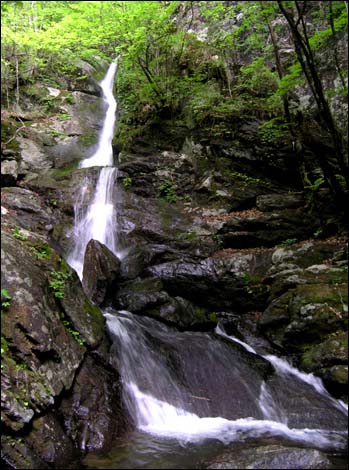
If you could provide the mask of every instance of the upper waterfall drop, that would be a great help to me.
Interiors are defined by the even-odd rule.
[[[90,157],[83,160],[80,164],[80,168],[83,168],[95,166],[113,166],[113,160],[112,141],[116,117],[117,103],[114,97],[113,92],[114,77],[117,69],[117,60],[112,62],[104,79],[100,83],[103,93],[103,98],[107,105],[108,106],[101,134],[99,139],[97,151]]]
[[[105,245],[117,256],[116,214],[114,205],[117,176],[117,170],[113,165],[113,156],[112,141],[116,116],[117,103],[113,93],[114,78],[117,68],[117,58],[109,67],[104,79],[100,83],[103,93],[103,98],[107,105],[106,113],[96,152],[90,157],[80,162],[80,168],[85,168],[97,166],[101,167],[92,198],[89,189],[93,183],[93,179],[90,174],[86,174],[74,206],[74,225],[71,231],[72,242],[67,257],[68,264],[75,270],[82,281],[84,258],[87,245],[91,239],[97,240]]]

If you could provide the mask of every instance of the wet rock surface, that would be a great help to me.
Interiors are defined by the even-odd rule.
[[[83,279],[82,283],[86,293],[91,300],[98,305],[102,304],[112,284],[116,282],[120,272],[120,261],[105,245],[95,240],[91,240],[88,244],[85,252],[83,272]]]
[[[66,432],[72,441],[78,444],[78,448],[83,451],[90,451],[110,448],[115,437],[126,431],[129,425],[125,416],[125,411],[121,404],[121,393],[118,373],[95,358],[87,357],[76,376],[74,388],[71,394],[62,401],[60,412],[63,416]]]
[[[233,468],[240,469],[250,468],[261,469],[318,469],[333,469],[337,468],[337,463],[331,461],[327,455],[319,450],[273,445],[267,445],[263,447],[251,447],[246,450],[238,450],[232,453],[227,452],[218,457],[215,462],[211,463],[207,466],[203,465],[203,468],[210,469],[229,469]]]

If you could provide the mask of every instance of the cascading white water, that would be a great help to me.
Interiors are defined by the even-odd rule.
[[[103,93],[103,98],[107,105],[107,109],[106,114],[98,144],[98,147],[94,155],[82,161],[80,165],[81,168],[96,166],[112,166],[113,162],[112,141],[116,116],[117,104],[113,94],[113,88],[114,78],[117,67],[117,62],[112,62],[104,79],[100,83]]]
[[[261,355],[273,365],[279,374],[292,375],[311,386],[321,395],[325,397],[338,408],[348,413],[348,406],[343,401],[332,398],[325,388],[320,378],[311,373],[302,372],[290,364],[285,360],[273,355]],[[251,346],[235,337],[227,334],[221,326],[217,325],[214,331],[221,336],[225,337],[241,345],[249,352],[256,354],[257,353]],[[264,382],[262,386],[260,398],[261,405],[265,410],[268,409],[271,413],[271,409],[268,404],[264,405],[264,398],[266,401],[270,400],[270,395]],[[269,413],[266,411],[266,415]]]
[[[117,63],[113,62],[110,66],[105,77],[100,83],[103,93],[103,98],[107,106],[107,110],[98,144],[97,150],[91,157],[87,158],[80,163],[81,169],[96,166],[102,166],[98,179],[95,192],[92,200],[88,188],[91,184],[91,180],[87,175],[73,210],[75,215],[73,228],[71,233],[72,243],[67,258],[68,264],[75,269],[81,280],[83,273],[83,264],[86,247],[90,240],[94,239],[106,245],[117,256],[116,235],[116,217],[114,205],[117,174],[117,169],[113,166],[113,158],[112,141],[116,116],[117,103],[113,95],[113,86]]]
[[[73,238],[73,245],[67,259],[68,264],[75,269],[82,280],[84,255],[87,244],[92,239],[98,240],[109,248],[113,253],[117,254],[116,247],[116,216],[113,202],[114,197],[117,169],[110,167],[104,167],[101,171],[97,182],[95,194],[93,198],[92,203],[88,203],[87,184],[83,186],[78,200],[74,207],[75,217],[73,230],[72,234]]]
[[[280,403],[278,394],[264,382],[255,381],[255,388],[247,372],[237,369],[239,361],[224,343],[202,333],[178,333],[153,320],[135,317],[130,312],[105,312],[108,330],[113,339],[124,387],[125,403],[138,429],[156,436],[177,439],[181,442],[200,442],[208,438],[216,439],[224,443],[235,441],[272,436],[304,445],[312,445],[315,441],[317,448],[334,449],[342,449],[346,442],[345,433],[327,430],[324,422],[317,418],[328,406],[339,420],[346,420],[331,399],[320,404],[322,408],[317,415],[300,410],[293,410],[287,403],[291,394],[286,387],[285,393],[289,395]],[[254,403],[239,414],[245,417],[235,419],[227,418],[223,406],[214,411],[214,398],[218,401],[220,388],[227,388],[232,395],[228,405],[232,409],[243,406],[250,400]],[[253,358],[259,354],[243,342],[228,335],[218,326],[217,333],[248,348]],[[319,390],[305,383],[303,392],[309,393],[310,400],[319,400]],[[193,343],[195,349],[204,346],[194,358],[189,349]],[[193,392],[192,383],[196,384],[202,392],[200,396]],[[173,359],[180,380],[176,379],[171,371],[173,367]],[[234,388],[238,381],[244,385],[242,389],[230,389],[232,383]],[[207,382],[213,382],[216,390],[211,394]],[[204,371],[196,360],[203,356]],[[191,397],[197,400],[199,407],[192,406]],[[189,375],[183,370],[192,362]],[[298,425],[292,415],[299,413]],[[218,367],[220,382],[214,377]],[[160,348],[161,354],[152,346],[156,344]],[[226,380],[226,376],[233,375],[233,381]],[[287,424],[290,416],[293,420],[293,425]],[[244,401],[238,400],[241,392]]]

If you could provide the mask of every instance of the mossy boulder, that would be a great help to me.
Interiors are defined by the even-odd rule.
[[[347,324],[346,316],[343,306],[347,298],[347,293],[345,284],[335,288],[334,286],[322,284],[301,284],[278,297],[274,299],[263,313],[259,321],[259,326],[261,330],[266,332],[269,337],[286,347],[296,350],[303,350],[307,349],[309,344],[318,342],[324,340],[329,334],[341,329],[345,329]]]
[[[321,343],[314,345],[302,355],[301,364],[301,368],[308,372],[314,372],[322,378],[326,384],[336,396],[340,396],[344,393],[347,393],[348,377],[348,332],[340,332],[334,333],[327,339]]]
[[[6,397],[3,412],[3,419],[7,426],[17,430],[24,426],[34,414],[52,405],[55,396],[59,395],[64,388],[69,389],[73,382],[75,372],[82,360],[85,348],[77,343],[62,322],[61,311],[50,288],[46,272],[50,272],[53,266],[56,267],[58,256],[48,259],[38,259],[28,241],[15,238],[7,232],[2,232],[2,284],[11,296],[10,305],[2,315],[2,334],[8,345],[8,350],[5,354],[3,372],[5,379],[4,393]],[[20,389],[26,383],[25,389]],[[17,379],[21,375],[21,382]]]
[[[64,268],[68,275],[67,281],[65,282],[64,295],[58,299],[58,302],[68,320],[71,324],[74,330],[78,332],[89,347],[94,348],[98,346],[102,339],[104,334],[104,318],[100,309],[95,305],[91,301],[83,292],[81,283],[75,271],[73,270],[65,264]]]

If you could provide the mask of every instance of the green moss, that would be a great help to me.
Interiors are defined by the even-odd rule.
[[[1,354],[3,354],[7,353],[9,349],[8,342],[4,336],[1,336]]]
[[[223,176],[224,176],[234,181],[236,180],[243,183],[245,185],[261,185],[270,187],[271,183],[270,181],[264,178],[260,178],[252,177],[246,174],[234,171],[232,171],[228,169],[224,169],[222,172]]]
[[[80,346],[84,346],[86,343],[86,341],[81,337],[80,333],[73,328],[71,324],[68,320],[62,319],[62,323],[73,338]]]
[[[84,309],[85,313],[86,313],[96,320],[104,322],[103,321],[103,316],[100,309],[97,307],[86,297],[84,303]]]
[[[8,121],[4,119],[2,119],[1,124],[1,136],[2,146],[3,144],[5,149],[15,150],[15,151],[20,149],[20,147],[18,141],[14,138],[13,138],[16,132],[22,124],[16,123],[12,120]]]
[[[288,246],[292,245],[298,242],[298,239],[294,238],[292,239],[287,239],[281,242],[278,246],[283,246],[281,247]]]
[[[331,285],[319,284],[314,285],[303,285],[297,287],[297,297],[296,302],[302,305],[306,305],[311,303],[322,304],[326,304],[334,307],[339,305],[342,306],[342,302],[348,301],[348,295],[345,284],[338,286],[332,287]]]
[[[49,130],[53,138],[54,137],[62,139],[66,139],[68,137],[65,133],[58,131],[55,129],[51,129]]]
[[[3,312],[7,310],[10,306],[11,296],[6,288],[1,288],[1,312]]]
[[[203,320],[205,316],[205,310],[199,307],[195,307],[194,314],[194,318],[197,320]]]
[[[266,144],[276,144],[283,139],[284,139],[288,130],[288,125],[283,119],[279,118],[274,118],[268,121],[267,121],[260,125],[258,132],[258,134],[262,142]]]
[[[198,239],[198,236],[196,232],[190,232],[183,234],[183,239],[188,241],[192,241]]]
[[[125,189],[127,189],[131,187],[133,183],[132,178],[128,176],[127,176],[123,178],[122,182]]]
[[[71,272],[69,268],[66,263],[62,263],[61,259],[62,270],[58,271],[54,270],[50,271],[49,286],[53,292],[54,297],[59,298],[63,298],[65,289],[65,282],[71,278]],[[64,269],[67,267],[69,269]]]
[[[91,130],[85,129],[84,132],[84,134],[80,137],[79,142],[82,145],[86,147],[92,146],[98,142],[98,137],[95,132]]]
[[[217,323],[218,322],[218,318],[216,313],[214,312],[210,312],[208,315],[208,319],[213,322]]]
[[[166,180],[166,181],[160,184],[158,188],[158,196],[165,199],[168,203],[173,203],[177,201],[177,193],[176,195],[177,186],[175,183],[170,180]]]
[[[73,95],[71,94],[70,94],[66,96],[65,99],[68,104],[74,105],[75,103],[75,99]]]
[[[308,350],[303,354],[302,359],[302,368],[306,370],[310,370],[313,363],[312,351]],[[304,348],[306,347],[304,346],[303,346]]]
[[[52,170],[52,176],[57,179],[63,178],[70,175],[76,168],[76,163],[63,168],[60,168]]]
[[[13,230],[12,228],[12,234],[13,238],[17,239],[21,241],[26,241],[28,237],[25,233],[22,233],[21,229],[17,227],[16,226]]]
[[[31,250],[34,255],[38,260],[51,259],[52,257],[53,252],[50,246],[46,243],[34,242],[35,243],[30,243],[31,247]]]

